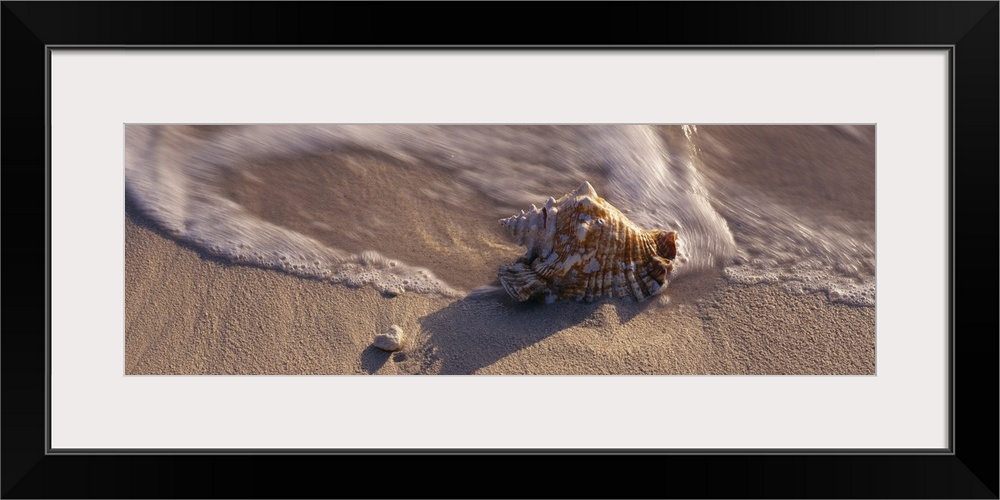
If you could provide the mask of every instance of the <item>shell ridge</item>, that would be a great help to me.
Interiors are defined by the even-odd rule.
[[[656,251],[656,246],[655,241],[648,232],[643,231],[643,234],[647,252],[650,257],[650,265],[645,270],[646,277],[645,282],[645,287],[647,292],[647,296],[651,296],[655,294],[658,284],[659,275],[658,274],[659,263],[657,259],[658,255]]]
[[[596,284],[596,273],[590,269],[590,263],[600,263],[602,258],[601,251],[607,247],[597,246],[594,252],[594,256],[583,269],[587,276],[586,285],[584,289],[584,299],[588,302],[592,301],[596,295],[600,295],[599,290]],[[592,240],[596,238],[597,241],[601,241],[600,234],[603,228],[599,226],[595,228],[592,220],[587,240],[588,244]],[[589,270],[591,272],[585,272]]]
[[[500,271],[500,280],[502,285],[509,295],[522,301],[545,292],[548,288],[544,282],[527,266],[522,263],[516,263],[515,265],[509,266],[501,266]]]
[[[650,256],[650,260],[652,265],[643,269],[643,274],[642,281],[644,292],[647,296],[653,295],[653,285],[657,278],[655,275],[658,263],[655,259],[657,256],[655,242],[646,231],[643,231],[643,244],[645,248],[645,252]]]
[[[625,270],[625,278],[628,282],[631,289],[632,294],[637,300],[642,298],[642,292],[639,288],[638,278],[635,274],[636,252],[638,248],[636,237],[632,235],[632,237],[627,238],[627,246],[628,250],[625,253],[628,266]]]
[[[640,299],[644,297],[641,290],[639,282],[634,270],[631,267],[628,272],[629,281],[635,298]]]
[[[599,291],[598,296],[604,296],[613,297],[613,291],[609,290],[604,284],[604,270],[613,259],[617,249],[617,232],[616,228],[617,224],[620,220],[614,213],[609,211],[609,217],[605,218],[598,217],[599,236],[600,240],[606,242],[602,247],[597,260],[599,267],[594,272],[594,287]]]
[[[641,234],[632,236],[629,243],[630,250],[629,254],[629,261],[631,264],[628,270],[632,285],[634,295],[637,300],[642,298],[645,296],[643,292],[639,275],[639,271],[636,265],[639,259],[639,255],[641,250]]]
[[[612,277],[611,289],[613,294],[617,297],[622,297],[630,295],[630,291],[625,289],[623,285],[625,280],[624,273],[624,269],[619,261],[610,265]],[[615,236],[616,254],[622,254],[627,246],[628,230],[623,220],[616,220],[615,225],[616,229]]]
[[[611,297],[617,297],[609,281],[609,271],[613,271],[613,256],[618,253],[619,243],[620,219],[615,219],[606,222],[602,230],[608,234],[605,240],[608,244],[600,259],[601,268],[599,271],[598,285],[603,295]]]
[[[638,251],[638,242],[634,236],[629,239],[629,252],[627,253],[629,265],[627,269],[627,276],[634,296],[637,300],[642,298],[643,296],[636,271],[636,259]]]
[[[612,296],[621,296],[621,291],[616,283],[618,274],[621,273],[621,267],[617,265],[615,261],[609,259],[605,261],[605,267],[609,268],[604,278],[604,289],[608,291],[607,293]],[[618,255],[621,251],[627,230],[623,220],[616,218],[612,226],[614,250],[613,255]]]

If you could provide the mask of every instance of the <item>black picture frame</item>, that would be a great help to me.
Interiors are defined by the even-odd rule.
[[[9,236],[2,249],[10,270],[45,270],[43,275],[7,283],[5,331],[2,336],[2,494],[3,498],[189,497],[504,497],[919,498],[998,498],[997,315],[991,305],[997,289],[992,281],[995,252],[978,259],[973,249],[995,248],[998,160],[998,26],[1000,3],[994,2],[747,2],[582,4],[235,2],[2,2],[3,134],[2,163],[7,177],[3,219]],[[810,49],[822,47],[949,47],[952,71],[950,277],[952,445],[948,453],[618,454],[491,452],[330,455],[326,454],[184,453],[50,454],[46,437],[50,266],[47,118],[48,47],[127,47],[411,46],[602,47],[774,47]]]

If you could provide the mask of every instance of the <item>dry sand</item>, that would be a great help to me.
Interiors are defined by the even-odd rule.
[[[501,294],[488,294],[474,298],[447,299],[411,294],[387,297],[369,288],[356,289],[303,279],[269,270],[234,265],[209,257],[164,236],[131,208],[126,209],[126,261],[125,374],[132,374],[773,374],[875,374],[875,308],[830,303],[820,295],[792,295],[775,286],[736,286],[713,274],[673,281],[663,297],[642,303],[614,300],[591,303],[513,304]],[[373,339],[396,323],[409,335],[403,349],[392,354],[372,347]]]

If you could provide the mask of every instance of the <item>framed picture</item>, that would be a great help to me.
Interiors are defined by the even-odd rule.
[[[37,336],[4,335],[5,455],[3,496],[302,496],[306,490],[263,477],[254,488],[229,477],[209,491],[165,479],[162,463],[206,480],[202,465],[219,471],[245,467],[248,454],[268,468],[352,458],[363,473],[378,462],[399,469],[416,455],[592,458],[656,471],[668,467],[689,480],[622,489],[619,480],[571,491],[604,496],[997,497],[995,428],[981,429],[971,414],[996,417],[995,391],[981,400],[961,380],[995,380],[995,359],[983,364],[978,353],[995,347],[996,338],[964,338],[955,310],[956,216],[981,217],[958,203],[957,186],[996,185],[997,3],[796,4],[728,5],[721,24],[695,33],[689,22],[664,38],[629,46],[484,45],[474,37],[458,45],[358,45],[362,38],[301,39],[325,8],[340,27],[348,19],[405,19],[415,7],[303,4],[96,4],[4,3],[5,90],[36,89],[48,98],[36,108],[4,107],[8,157],[46,173],[45,326]],[[660,9],[672,19],[703,19],[722,4],[654,4],[620,12],[645,27]],[[761,23],[735,40],[724,26],[749,18]],[[283,18],[296,36],[260,30]],[[489,493],[518,497],[528,492],[511,483]],[[81,466],[92,472],[84,485],[72,480]],[[740,482],[704,483],[721,472]]]

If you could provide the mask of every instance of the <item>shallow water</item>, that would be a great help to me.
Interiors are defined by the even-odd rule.
[[[234,126],[127,125],[125,129],[126,193],[133,204],[168,234],[223,259],[351,286],[371,286],[388,293],[416,292],[458,296],[495,281],[497,265],[512,261],[524,252],[502,233],[497,220],[573,190],[585,179],[642,228],[679,230],[684,250],[674,280],[705,272],[722,272],[726,279],[743,284],[776,283],[795,293],[824,293],[831,301],[874,305],[875,235],[875,126],[656,126],[634,125],[559,126],[264,125]]]

